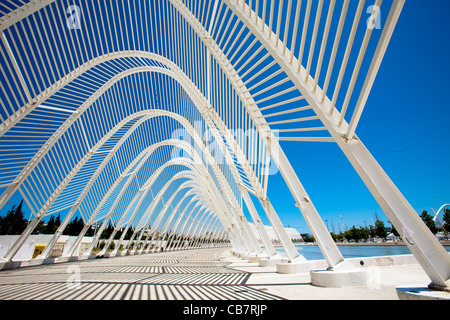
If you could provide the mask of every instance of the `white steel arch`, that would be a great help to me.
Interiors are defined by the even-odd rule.
[[[129,172],[136,162],[140,164],[135,168],[136,172],[139,168],[157,147],[163,145],[172,145],[184,148],[193,155],[194,149],[182,141],[170,140],[168,141],[164,141],[158,144],[149,147],[141,153],[144,157],[135,159],[134,163],[130,164],[121,177],[129,176]],[[149,191],[152,183],[156,180],[155,176],[159,175],[165,167],[179,163],[182,163],[182,160],[173,159],[157,169],[144,185],[143,190]],[[111,158],[115,150],[122,144],[118,143],[115,149],[111,150],[111,157],[105,159],[103,164],[99,168],[96,174],[91,179],[91,181],[85,188],[86,192],[100,173],[108,159]],[[102,205],[112,192],[114,185],[100,203],[92,216],[92,220],[86,224],[86,230],[91,225]],[[80,197],[70,212],[74,212],[79,204],[83,199],[80,194]],[[54,239],[49,243],[53,244],[56,243],[58,237],[62,230],[58,230]],[[44,258],[51,250],[51,245],[49,245],[43,253]],[[103,225],[100,228],[98,233],[99,235],[106,225],[107,221],[104,221]],[[78,243],[82,239],[82,234],[80,234],[78,242],[75,243],[73,247],[75,249]],[[194,158],[196,163],[200,163],[201,161],[198,155]],[[98,239],[94,240],[90,250],[92,250]],[[150,111],[145,113],[155,116],[154,112]],[[120,200],[120,196],[116,198],[116,205]],[[112,214],[115,206],[113,207],[108,215]],[[131,202],[132,205],[136,199],[137,195]],[[126,134],[121,140],[121,141],[127,138]],[[208,174],[205,170],[202,174]],[[119,180],[114,184],[116,185],[120,182]],[[134,126],[139,125],[138,121]],[[124,187],[121,192],[125,191]],[[82,194],[87,194],[84,191]]]
[[[435,212],[435,216],[433,217],[433,221],[437,222],[436,221],[436,218],[441,226],[442,224],[443,226],[443,222],[440,220],[439,215],[445,207],[450,207],[450,204],[445,204],[443,205],[439,208],[437,212]]]
[[[143,231],[149,223],[151,216],[149,213],[147,218],[146,215],[142,215],[141,221],[138,224],[132,236],[130,241],[134,239],[135,235],[141,230],[141,232],[136,243],[137,244],[141,239],[143,235],[142,229]],[[172,220],[182,203],[184,199],[194,194],[193,190],[188,190],[183,197],[177,205],[173,210],[170,219]],[[131,252],[135,252],[136,248],[136,246],[135,246]],[[201,196],[201,192],[197,191],[196,194],[200,194]],[[180,214],[179,219],[183,218],[182,217],[182,214]],[[114,250],[113,254],[117,252],[118,251]],[[145,223],[142,223],[144,220],[145,219]]]
[[[436,287],[447,287],[450,276],[450,258],[356,135],[357,126],[372,86],[403,6],[405,0],[373,1],[373,7],[389,13],[381,34],[373,32],[380,10],[374,10],[367,23],[362,15],[366,8],[366,1],[334,0],[329,1],[223,0],[182,1],[178,0],[97,2],[80,0],[82,20],[67,20],[65,1],[45,0],[10,4],[0,16],[0,51],[3,61],[1,68],[0,143],[1,160],[0,183],[0,208],[19,192],[36,218],[6,255],[6,261],[11,258],[42,217],[65,209],[66,186],[80,197],[87,195],[87,201],[71,205],[65,225],[76,211],[87,221],[89,209],[105,206],[112,213],[133,197],[136,178],[121,177],[121,165],[127,166],[126,175],[141,163],[128,160],[126,154],[145,149],[139,135],[150,142],[167,139],[167,131],[180,129],[176,121],[189,128],[195,146],[205,149],[194,122],[198,121],[211,132],[211,137],[226,162],[220,164],[209,152],[200,170],[202,174],[199,192],[215,204],[210,209],[236,223],[237,229],[230,230],[232,243],[236,250],[261,252],[242,213],[242,197],[261,236],[268,256],[276,255],[247,192],[259,199],[291,262],[302,261],[269,200],[267,190],[270,162],[274,162],[281,173],[329,265],[334,270],[348,267],[298,177],[281,148],[279,141],[332,142],[339,146],[398,231],[409,240],[411,250]],[[170,115],[157,120],[143,114],[130,119],[151,106]],[[102,187],[110,190],[108,198],[116,192],[121,200],[111,203],[104,199]],[[104,148],[122,138],[117,154]],[[98,172],[99,179],[84,179],[83,174]],[[343,46],[345,53],[341,61],[336,52]],[[104,167],[112,171],[111,179],[103,171]],[[344,80],[346,73],[352,74],[347,85]],[[125,214],[114,219],[122,224]],[[219,194],[204,189],[207,184]],[[56,200],[60,206],[49,212]],[[372,59],[367,69],[362,62]],[[155,124],[156,129],[146,125],[147,121]],[[107,158],[101,158],[101,152],[108,152]],[[17,150],[10,149],[13,144],[20,146]],[[110,169],[113,160],[118,168]],[[147,76],[144,71],[157,75]]]
[[[310,79],[311,53],[305,70],[301,62],[296,60],[283,43],[275,36],[276,41],[269,41],[273,35],[269,29],[269,34],[264,34],[264,22],[262,27],[257,25],[258,14],[254,23],[251,19],[252,11],[245,3],[240,1],[224,0],[252,31],[274,58],[305,98],[325,126],[327,130],[349,160],[397,230],[401,230],[403,236],[413,239],[409,248],[430,277],[433,284],[439,287],[446,287],[450,278],[450,257],[397,188],[356,135],[355,131],[365,104],[405,1],[393,1],[387,21],[375,52],[356,106],[351,117],[351,121],[348,125],[344,118],[367,47],[373,28],[367,28],[348,90],[340,112],[336,109],[336,97],[340,90],[336,90],[332,102],[328,99],[326,94],[317,86],[319,71],[312,85]],[[353,28],[355,30],[361,15],[364,2],[360,1]],[[341,70],[341,79],[345,71],[345,62]],[[382,1],[376,1],[375,6],[380,7]],[[378,11],[373,18],[377,19]],[[351,39],[347,48],[351,46]],[[318,27],[316,22],[315,33]]]
[[[166,69],[156,68],[141,67],[138,68],[127,70],[114,77],[106,83],[100,88],[78,109],[76,114],[72,118],[67,120],[62,130],[59,131],[58,135],[53,135],[48,143],[42,147],[38,159],[29,161],[34,165],[30,165],[24,173],[20,175],[22,180],[23,181],[29,174],[50,148],[59,138],[64,132],[68,128],[75,122],[82,113],[85,110],[102,94],[116,82],[130,74],[141,72],[159,72],[171,75]],[[285,247],[290,244],[290,251],[285,250],[292,255],[287,254],[292,259],[299,256],[295,251],[291,243],[287,241],[287,237],[285,235],[283,244]],[[20,185],[22,181],[18,181],[17,183],[9,187],[13,189],[9,192],[9,188],[4,192],[11,195]],[[285,233],[280,222],[278,220],[278,231]],[[15,249],[18,250],[21,242],[17,242]],[[269,252],[271,256],[276,254],[274,249]],[[32,230],[34,224],[31,224],[29,229]],[[159,58],[154,55],[151,55],[152,58]],[[232,160],[227,160],[227,163],[232,163]],[[6,201],[8,197],[2,197]],[[6,257],[9,258],[10,254],[7,254]],[[224,146],[221,150],[226,150]],[[35,224],[39,223],[36,219]],[[234,146],[236,143],[231,142]],[[50,198],[54,199],[55,195]],[[138,54],[142,55],[142,53],[134,53]],[[87,224],[85,228],[89,228]],[[80,237],[78,241],[82,241]],[[178,116],[177,120],[181,119]],[[89,154],[92,154],[92,149]],[[277,217],[276,216],[271,218],[273,219]],[[168,62],[163,60],[164,62]]]

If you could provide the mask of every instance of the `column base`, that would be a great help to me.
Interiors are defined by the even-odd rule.
[[[369,272],[365,269],[355,267],[350,261],[344,260],[338,264],[333,267],[330,267],[326,270],[310,270],[311,284],[315,286],[324,287],[344,288],[345,287],[369,287]]]
[[[291,261],[280,261],[282,262],[276,264],[277,272],[281,274],[292,274],[309,272],[311,270],[311,266],[309,262],[302,256],[301,256]]]
[[[108,253],[103,255],[100,254],[96,257],[100,258],[104,258],[102,257],[108,258],[112,258],[119,255],[121,255],[116,252],[110,252],[112,253]]]
[[[240,255],[244,252],[242,251],[237,251],[233,250],[232,253],[234,256],[239,257],[240,257]]]
[[[28,266],[41,265],[52,264],[56,262],[57,260],[57,258],[44,258],[39,256],[34,259],[29,260],[28,262]]]
[[[432,283],[429,284],[428,287],[430,290],[441,291],[449,292],[450,294],[450,279],[446,281],[445,282],[446,286],[443,286]]]
[[[262,259],[267,259],[268,257],[269,256],[265,253],[258,254],[256,253],[251,253],[253,254],[249,254],[247,258],[249,264],[250,263],[259,263],[259,260]]]
[[[68,262],[70,257],[68,256],[61,256],[57,258],[56,261],[59,262]]]
[[[288,259],[281,256],[282,255],[277,254],[275,255],[270,257],[264,258],[260,258],[259,261],[259,266],[262,267],[276,266],[277,263],[286,262],[288,261]]]
[[[66,256],[62,255],[64,256],[58,257],[58,262],[71,262],[78,261],[78,256]]]
[[[258,256],[256,252],[242,252],[239,256],[240,258],[244,260],[248,260],[252,257]]]
[[[90,254],[88,255],[83,255],[79,256],[79,260],[85,260],[96,259],[97,257],[97,255]]]
[[[0,270],[15,269],[20,267],[22,263],[22,261],[10,261],[4,260],[4,262],[2,261],[0,261]]]
[[[249,256],[248,261],[250,263],[259,263],[260,259],[267,259],[268,257],[268,255],[266,254],[259,254],[261,255]]]
[[[342,288],[347,287],[368,287],[368,272],[364,269],[355,269],[353,270],[336,271],[326,270],[310,270],[311,280],[311,284],[315,286],[324,287]]]
[[[450,300],[450,291],[444,290],[434,290],[428,285],[404,285],[396,287],[397,296],[401,300]]]

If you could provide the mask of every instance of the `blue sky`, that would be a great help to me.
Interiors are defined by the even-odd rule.
[[[437,211],[442,204],[450,202],[450,151],[449,147],[450,135],[449,125],[450,113],[447,93],[449,89],[450,62],[449,58],[450,38],[447,25],[450,14],[450,2],[438,0],[430,1],[408,0],[405,5],[365,109],[357,131],[358,136],[418,213],[425,209],[432,214],[431,208]],[[339,148],[333,144],[320,144],[302,143],[301,147],[295,143],[283,142],[282,146],[316,207],[324,220],[328,220],[330,231],[332,222],[337,232],[341,214],[345,225],[364,225],[364,221],[369,225],[376,215],[389,225],[387,218]],[[294,201],[279,174],[269,178],[271,199],[284,224],[296,227],[301,232],[310,232],[300,213],[294,206]]]

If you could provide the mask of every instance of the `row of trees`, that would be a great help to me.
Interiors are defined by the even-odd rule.
[[[377,219],[373,227],[371,224],[368,228],[367,226],[358,228],[353,225],[351,228],[338,234],[332,232],[330,233],[332,237],[336,242],[351,241],[369,241],[373,240],[377,238],[381,239],[385,239],[388,235],[388,231],[391,231],[386,228],[383,221]],[[312,237],[304,237],[305,242],[313,242],[316,240]]]
[[[389,233],[392,232],[395,237],[400,237],[398,232],[391,223],[391,227],[385,227],[384,222],[380,220],[376,220],[374,226],[370,225],[369,227],[361,227],[357,228],[353,225],[350,229],[338,234],[331,233],[334,240],[338,242],[345,241],[369,241],[377,238],[385,240]],[[439,232],[443,232],[447,239],[449,239],[450,231],[450,209],[444,209],[443,219],[442,220],[443,224],[439,227],[437,227],[433,218],[426,210],[423,210],[420,217],[430,230],[435,235]],[[314,237],[306,237],[303,239],[307,242],[314,242]]]
[[[331,233],[331,235],[335,241],[342,241],[345,239],[349,241],[353,240],[355,241],[359,241],[363,240],[368,241],[377,238],[385,240],[389,233],[392,232],[394,236],[399,237],[401,236],[391,223],[391,228],[385,227],[384,222],[380,220],[376,220],[374,226],[355,228],[357,227],[353,226],[348,230],[344,232],[337,234]],[[444,209],[444,213],[442,221],[443,225],[437,228],[435,221],[433,221],[433,217],[424,209],[420,215],[420,217],[425,224],[430,230],[433,234],[437,234],[439,232],[443,232],[448,240],[450,233],[450,209]]]
[[[0,235],[16,235],[21,234],[26,227],[28,222],[24,217],[24,213],[22,209],[23,200],[17,207],[14,204],[4,217],[0,217]],[[36,227],[32,234],[54,234],[61,224],[61,218],[59,214],[58,216],[51,216],[47,222],[41,221]],[[63,232],[63,235],[78,236],[84,227],[84,221],[79,217],[74,217],[68,224]],[[113,224],[109,223],[103,231],[100,238],[103,239],[109,239],[114,230]],[[130,240],[133,233],[133,229],[129,228],[124,236],[124,240]],[[93,236],[96,232],[95,228],[89,228],[85,236]],[[121,230],[115,234],[114,239],[116,240],[120,238],[122,233]],[[167,240],[167,234],[164,240]]]
[[[345,239],[349,241],[353,240],[356,241],[365,240],[367,241],[376,238],[384,239],[388,236],[388,232],[392,232],[396,237],[400,236],[393,226],[386,228],[383,221],[376,219],[374,226],[356,228],[354,225],[349,230],[337,234],[331,233],[332,237],[337,241],[341,241]],[[26,227],[28,222],[24,217],[24,213],[22,209],[23,199],[16,208],[14,204],[5,216],[0,216],[0,235],[16,235],[21,234]],[[450,233],[450,209],[444,209],[444,213],[442,221],[443,225],[438,228],[433,220],[433,216],[429,215],[426,210],[423,210],[420,216],[433,234],[443,232],[447,238]],[[51,216],[47,222],[41,221],[32,233],[34,234],[54,234],[57,229],[61,224],[61,218],[59,214],[58,216]],[[82,230],[84,226],[83,220],[76,216],[66,227],[63,234],[66,235],[77,236]],[[102,233],[101,238],[105,239],[109,238],[115,228],[110,223]],[[133,232],[132,228],[129,228],[124,239],[126,240],[130,239]],[[93,236],[96,230],[93,228],[89,228],[85,236]],[[113,239],[119,239],[122,233],[118,231]],[[314,241],[314,239],[306,237],[305,242]]]
[[[14,204],[5,216],[0,216],[0,235],[19,235],[24,231],[29,221],[25,219],[23,209],[22,211],[23,199],[16,208]],[[42,219],[33,231],[32,234],[54,234],[61,224],[61,219],[60,215],[56,216],[51,215],[46,224]],[[84,227],[84,223],[81,217],[74,217],[68,224],[63,232],[64,235],[74,236],[78,236]],[[113,227],[110,223],[102,233],[102,238],[109,238],[113,231]],[[89,228],[85,236],[93,236],[95,232],[95,228]],[[124,239],[129,239],[132,233],[132,229],[129,229]],[[116,232],[115,240],[119,238],[121,234]]]
[[[369,227],[360,227],[358,228],[353,225],[350,229],[344,231],[337,234],[330,231],[331,236],[336,242],[351,241],[372,241],[376,239],[386,239],[388,233],[391,229],[385,227],[384,222],[380,220],[376,220],[374,226],[370,225]],[[315,242],[315,238],[311,236],[307,236],[302,238],[307,242]]]
[[[357,228],[353,225],[350,229],[346,231],[336,235],[332,233],[331,234],[335,241],[342,241],[345,239],[349,241],[353,240],[358,241],[362,240],[367,241],[373,240],[377,238],[382,239],[386,239],[389,230],[385,227],[384,222],[380,220],[376,220],[373,227],[372,225],[363,227]]]

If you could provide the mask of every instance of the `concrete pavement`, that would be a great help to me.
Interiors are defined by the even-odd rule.
[[[328,288],[314,286],[310,284],[311,280],[310,273],[288,274],[282,274],[276,273],[276,267],[259,267],[258,263],[249,263],[228,253],[224,260],[231,263],[226,267],[233,269],[251,273],[245,285],[291,300],[399,300],[395,287],[402,285],[427,285],[430,281],[428,277],[418,263],[410,263],[414,258],[405,259],[406,264],[388,265],[380,266],[367,264],[368,258],[364,259],[366,267],[370,275],[369,277],[370,281],[368,287]],[[318,264],[325,268],[325,263],[321,261],[316,264]]]
[[[416,284],[426,286],[430,281],[425,273],[412,256],[399,257],[352,259],[355,264],[371,273],[369,287],[329,288],[312,286],[309,272],[297,274],[276,274],[276,267],[259,267],[258,263],[250,263],[233,255],[228,248],[205,249],[123,256],[119,257],[77,261],[25,267],[0,271],[0,300],[192,300],[376,300],[398,300],[396,286]],[[319,269],[326,268],[323,261],[317,261],[314,265]]]

